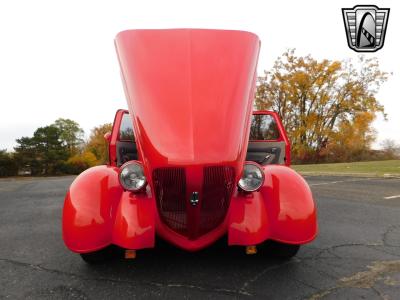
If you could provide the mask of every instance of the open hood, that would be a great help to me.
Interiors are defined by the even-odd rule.
[[[145,173],[156,199],[157,208],[160,219],[159,234],[167,238],[172,234],[193,241],[201,237],[207,242],[207,234],[216,231],[222,234],[231,197],[242,170],[247,148],[250,122],[256,77],[256,67],[259,49],[259,39],[255,34],[239,31],[184,29],[172,30],[132,30],[119,33],[115,39],[128,106],[133,122],[139,154],[144,164]]]
[[[129,109],[134,123],[136,139],[145,164],[152,169],[163,166],[190,165],[223,163],[236,166],[243,163],[247,145],[249,122],[254,94],[256,67],[259,49],[259,38],[250,32],[223,30],[173,29],[171,30],[130,30],[119,33],[115,40],[124,85]]]

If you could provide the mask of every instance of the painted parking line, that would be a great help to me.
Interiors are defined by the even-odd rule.
[[[324,182],[316,183],[312,183],[308,185],[310,186],[314,186],[327,185],[340,183],[351,182],[368,181],[368,180],[377,179],[375,178],[360,178],[356,179],[344,180],[334,181]]]
[[[400,195],[392,195],[394,196],[389,196],[383,198],[385,199],[391,199],[400,198]]]

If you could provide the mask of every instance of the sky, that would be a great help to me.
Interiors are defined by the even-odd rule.
[[[204,0],[200,1],[99,1],[39,1],[13,1],[0,1],[0,149],[12,150],[16,144],[14,139],[24,136],[32,136],[36,128],[51,124],[58,118],[69,118],[78,122],[88,136],[92,127],[112,121],[117,108],[127,108],[120,77],[113,40],[117,32],[128,29],[159,28],[206,28],[247,30],[257,34],[262,42],[258,66],[259,75],[271,67],[276,58],[289,48],[295,48],[298,55],[310,54],[318,59],[340,60],[350,58],[356,59],[358,54],[348,48],[343,23],[341,8],[348,8],[358,4],[375,4],[380,8],[391,8],[384,48],[375,53],[367,53],[367,57],[375,56],[379,59],[382,70],[393,73],[378,93],[377,98],[384,105],[388,120],[378,117],[374,124],[379,136],[373,147],[378,148],[383,139],[392,139],[400,144],[400,103],[399,99],[400,77],[400,41],[398,34],[400,27],[400,1],[370,1],[366,2],[342,1],[233,1]]]

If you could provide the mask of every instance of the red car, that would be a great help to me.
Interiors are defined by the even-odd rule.
[[[95,262],[105,257],[110,246],[123,249],[127,258],[135,258],[137,250],[155,247],[156,236],[188,251],[195,251],[207,247],[223,236],[227,236],[228,245],[242,245],[248,254],[256,253],[258,244],[269,244],[279,257],[290,257],[296,254],[300,246],[313,240],[317,233],[316,208],[310,189],[305,180],[290,167],[290,144],[278,115],[270,111],[252,111],[256,82],[256,71],[260,42],[256,34],[240,31],[185,29],[167,30],[131,30],[118,33],[115,43],[129,110],[120,110],[116,113],[112,133],[106,135],[109,145],[109,164],[87,169],[75,179],[66,195],[63,213],[63,238],[67,247],[88,262]]]

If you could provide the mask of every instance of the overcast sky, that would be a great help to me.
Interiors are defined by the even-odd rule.
[[[127,107],[123,93],[113,41],[116,34],[121,30],[140,28],[207,28],[248,30],[257,34],[262,42],[258,70],[260,75],[264,69],[270,68],[275,59],[288,48],[297,48],[297,54],[304,55],[310,54],[319,59],[325,58],[334,59],[356,58],[357,54],[348,48],[342,19],[341,8],[352,7],[357,4],[374,4],[380,7],[391,9],[385,43],[383,50],[365,55],[378,57],[383,70],[393,73],[378,95],[378,99],[385,107],[389,120],[384,122],[380,116],[374,124],[379,138],[376,147],[382,139],[391,138],[400,143],[400,36],[400,1],[369,1],[365,2],[343,1],[208,1],[71,1],[13,1],[0,1],[0,149],[13,149],[16,137],[31,136],[37,127],[50,124],[59,117],[74,119],[83,127],[87,135],[94,126],[113,121],[115,110]]]

